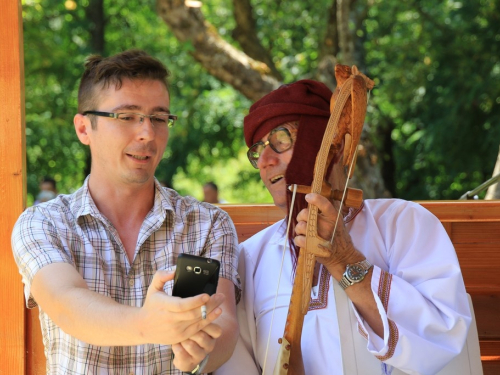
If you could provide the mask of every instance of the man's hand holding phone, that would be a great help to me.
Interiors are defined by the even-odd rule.
[[[210,325],[216,319],[221,315],[222,311],[220,307],[226,297],[221,294],[215,294],[211,296],[204,294],[186,298],[182,298],[170,296],[165,293],[163,288],[165,283],[174,278],[174,273],[167,271],[158,271],[154,276],[151,284],[148,289],[147,297],[143,306],[138,313],[139,329],[144,339],[144,343],[155,343],[168,345],[181,342],[189,338]],[[205,305],[207,309],[207,318],[202,320],[201,313],[201,305]],[[210,327],[206,329],[212,332]]]
[[[211,260],[208,264],[206,258],[196,259],[187,257],[177,263],[176,273],[165,271],[159,271],[154,275],[152,283],[149,287],[145,303],[140,310],[140,332],[147,343],[171,344],[174,355],[174,366],[183,371],[192,371],[214,349],[216,340],[222,333],[221,327],[212,322],[222,314],[221,305],[226,297],[222,294],[216,294],[218,274],[218,262],[214,260],[216,267],[213,267]],[[164,291],[164,284],[175,278],[173,293],[186,295],[198,293],[203,293],[187,297],[169,296]],[[202,305],[206,311],[206,319],[202,318]],[[205,262],[201,267],[197,265],[199,261]]]
[[[193,298],[198,295],[205,295],[205,293],[212,296],[216,291],[218,283],[220,264],[217,260],[185,254],[180,254],[177,260],[177,264],[172,295],[186,299]],[[208,358],[208,354],[212,352],[215,346],[216,340],[222,334],[222,330],[217,324],[210,324],[188,339],[177,344],[172,345],[172,349],[175,356],[174,361],[174,365],[178,368],[184,371],[194,368],[194,373],[200,373]],[[200,306],[200,312],[202,320],[210,320],[210,307],[205,304]]]

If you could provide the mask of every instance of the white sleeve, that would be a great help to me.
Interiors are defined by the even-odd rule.
[[[385,248],[385,255],[380,251],[370,257],[370,249],[366,253],[367,258],[375,264],[371,284],[372,289],[384,326],[384,339],[378,337],[356,312],[362,328],[368,336],[367,349],[380,360],[410,374],[435,374],[460,353],[465,342],[471,319],[471,314],[463,280],[457,257],[451,241],[439,220],[420,205],[408,202],[403,208],[390,209],[378,217],[374,215],[377,233],[372,233],[376,243],[382,241]]]
[[[254,349],[256,346],[256,329],[255,320],[253,312],[254,290],[254,284],[252,278],[253,272],[251,268],[252,262],[247,263],[245,250],[240,245],[240,252],[238,269],[242,282],[242,297],[237,306],[237,314],[240,333],[234,352],[230,359],[222,366],[214,372],[214,375],[232,375],[236,374],[255,375],[261,375],[261,370],[256,361]]]

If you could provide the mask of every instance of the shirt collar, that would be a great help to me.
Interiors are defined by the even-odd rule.
[[[286,234],[287,223],[286,218],[274,224],[270,230],[273,231],[269,240],[269,243],[275,245],[283,245]],[[287,240],[287,244],[288,246],[288,242]]]
[[[167,211],[171,212],[172,216],[175,217],[175,209],[172,202],[175,198],[175,195],[172,190],[162,187],[158,180],[155,177],[155,196],[153,210],[153,215],[161,217],[164,221]]]
[[[95,216],[100,216],[100,213],[92,198],[88,186],[90,174],[85,180],[82,187],[75,192],[73,201],[71,206],[71,210],[75,213],[76,220],[77,219],[82,216],[88,215]]]
[[[82,216],[89,215],[96,217],[101,217],[101,214],[96,205],[90,193],[88,185],[90,174],[85,180],[81,188],[76,191],[73,200],[71,210],[74,212],[77,219]],[[160,184],[156,177],[154,181],[155,185],[155,194],[154,203],[152,211],[153,216],[160,218],[163,222],[166,216],[166,211],[170,211],[173,216],[175,211],[171,200],[175,197],[169,189],[164,189]]]

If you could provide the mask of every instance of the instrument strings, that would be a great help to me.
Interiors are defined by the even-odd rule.
[[[263,366],[263,375],[265,372],[266,366],[269,348],[274,318],[277,301],[280,284],[284,262],[288,239],[289,229],[290,231],[291,219],[295,200],[297,189],[297,185],[294,183],[293,187],[291,203],[290,210],[289,209],[290,214],[288,218],[287,228],[285,237],[283,245],[282,257],[280,269],[278,279],[278,283],[275,296],[273,309],[272,314],[270,327],[267,341],[265,354]]]
[[[349,179],[347,177],[346,182],[346,183],[344,187],[342,198],[340,202],[339,208],[338,212],[337,217],[330,241],[330,244],[333,244],[333,242],[336,231],[340,216],[342,212],[342,206],[345,199]],[[347,176],[351,176],[352,169],[353,169],[359,148],[356,146],[353,157],[350,164],[349,169]],[[367,99],[367,104],[368,104],[371,92],[371,90],[368,90]]]

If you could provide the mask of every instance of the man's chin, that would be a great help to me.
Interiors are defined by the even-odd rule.
[[[278,195],[273,195],[272,194],[273,198],[274,205],[281,209],[282,211],[287,212],[287,203],[286,194],[282,194]]]
[[[150,174],[143,171],[137,172],[137,171],[134,173],[130,173],[125,176],[124,175],[124,179],[127,183],[141,185],[150,181],[152,176]]]

